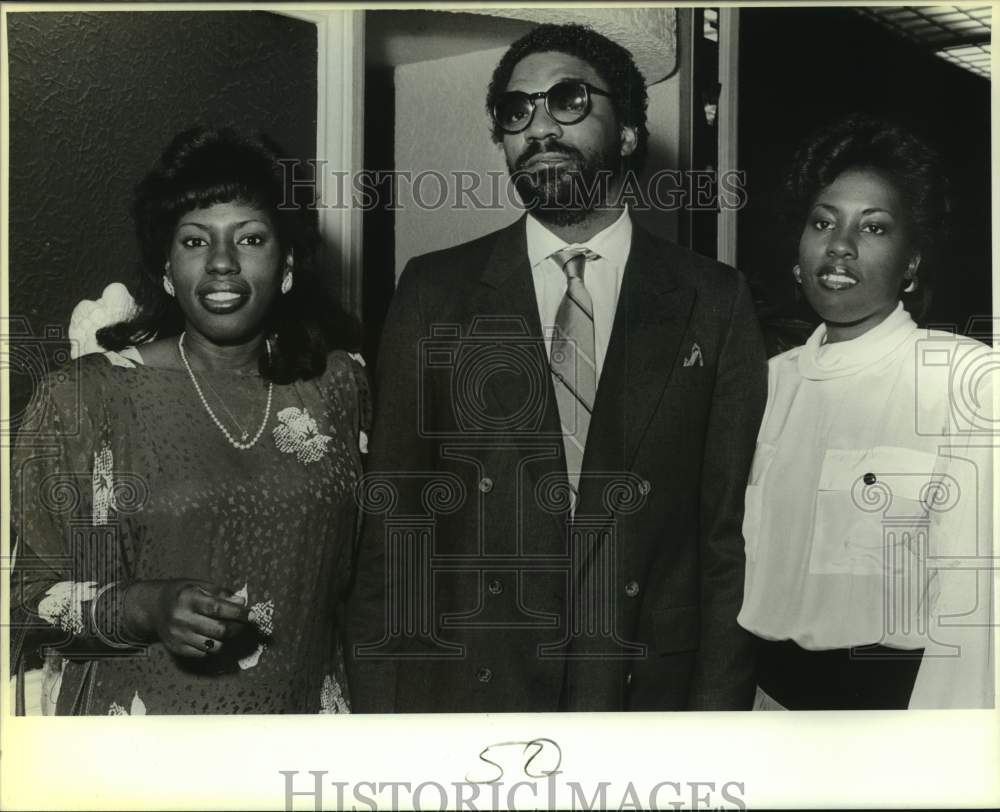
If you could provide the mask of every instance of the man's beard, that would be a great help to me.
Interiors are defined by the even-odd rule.
[[[591,211],[609,204],[609,193],[621,169],[621,159],[617,152],[609,150],[606,154],[586,156],[576,148],[556,142],[544,143],[535,141],[517,160],[514,166],[508,165],[515,188],[525,206],[539,220],[557,226],[574,225],[584,221]],[[542,164],[530,167],[524,167],[531,158],[543,152],[564,156],[568,164],[553,167]]]

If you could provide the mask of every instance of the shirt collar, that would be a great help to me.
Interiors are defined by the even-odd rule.
[[[893,312],[879,324],[853,339],[825,345],[826,326],[823,322],[816,328],[798,353],[798,368],[803,377],[813,380],[821,380],[851,375],[882,360],[918,331],[917,326],[900,301]]]
[[[583,243],[566,243],[530,214],[526,217],[527,250],[530,264],[533,270],[537,268],[554,253],[568,247],[586,247],[617,267],[623,267],[630,247],[633,228],[628,209],[625,205],[619,219]]]

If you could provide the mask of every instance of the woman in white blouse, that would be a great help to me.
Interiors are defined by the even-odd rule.
[[[745,595],[738,622],[759,638],[757,709],[883,709],[917,707],[992,707],[991,584],[992,527],[991,376],[998,365],[986,345],[948,333],[918,329],[913,317],[926,293],[926,257],[942,233],[947,209],[946,185],[930,149],[910,133],[879,120],[855,115],[825,130],[798,150],[787,184],[802,227],[795,280],[822,322],[805,344],[770,360],[768,399],[747,492],[744,531],[747,548]]]

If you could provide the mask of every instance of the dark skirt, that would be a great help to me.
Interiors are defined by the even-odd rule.
[[[890,710],[907,709],[924,649],[903,650],[876,645],[814,651],[805,649],[790,641],[769,641],[758,638],[756,679],[759,687],[773,699],[789,710]]]

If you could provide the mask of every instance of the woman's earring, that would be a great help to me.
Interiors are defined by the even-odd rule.
[[[293,285],[293,273],[290,269],[283,277],[280,288],[282,294],[287,294],[291,289]]]
[[[164,273],[163,280],[163,287],[165,291],[169,296],[174,297],[175,295],[175,289],[173,284],[169,277]]]
[[[792,272],[795,280],[797,284],[802,285],[801,278],[801,271],[800,266],[797,264],[793,266]]]
[[[909,294],[913,293],[917,290],[918,286],[918,281],[916,277],[911,277],[908,281],[907,285],[903,288],[903,293]]]

